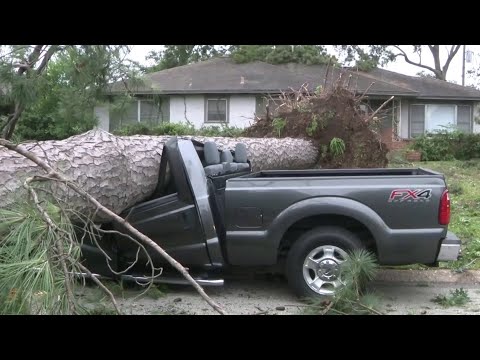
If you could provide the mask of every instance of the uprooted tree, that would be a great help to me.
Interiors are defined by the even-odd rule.
[[[307,91],[305,87],[293,93],[283,93],[278,107],[260,118],[245,132],[246,136],[255,137],[269,136],[282,138],[289,137],[309,139],[318,151],[317,166],[328,168],[360,168],[383,167],[387,164],[387,148],[380,140],[379,132],[380,126],[377,116],[393,97],[388,100],[372,113],[368,115],[360,109],[360,103],[362,96],[356,96],[342,86],[342,78],[327,91],[320,91],[312,94]]]
[[[89,275],[88,270],[78,260],[72,249],[78,248],[78,241],[65,226],[55,220],[86,214],[85,227],[94,231],[102,231],[93,224],[102,221],[112,221],[121,224],[129,233],[130,240],[136,242],[140,250],[148,248],[160,254],[191,283],[210,305],[221,313],[225,312],[208,297],[183,266],[170,257],[159,245],[133,227],[118,215],[122,210],[149,197],[154,190],[157,183],[163,145],[169,136],[141,136],[117,137],[100,130],[92,131],[60,141],[31,142],[17,145],[0,138],[0,208],[29,199],[44,226],[44,236],[50,239],[38,252],[38,263],[53,264],[63,282],[68,313],[76,313],[75,302],[71,287],[72,278],[71,273],[75,268]],[[214,140],[221,148],[233,149],[237,142],[245,143],[254,170],[269,169],[299,169],[319,166],[328,167],[378,167],[386,165],[385,148],[374,131],[374,114],[368,116],[359,111],[359,98],[337,83],[333,88],[316,94],[310,94],[304,89],[284,95],[284,101],[277,117],[261,117],[245,134],[249,137],[235,138],[194,138],[200,141]],[[13,251],[20,251],[19,261],[14,264],[19,269],[24,269],[23,265],[32,263],[18,243],[22,244],[22,234],[17,232],[19,242],[12,242]],[[94,278],[98,285],[105,290],[116,306],[114,297],[98,280]],[[15,273],[8,266],[1,268],[15,278]],[[43,279],[54,279],[49,268]],[[31,243],[39,245],[31,236],[28,232]],[[39,270],[37,265],[26,270]],[[26,279],[35,279],[30,272]],[[151,263],[153,280],[155,269]]]

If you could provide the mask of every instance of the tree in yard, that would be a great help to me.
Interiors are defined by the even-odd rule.
[[[440,45],[370,45],[366,46],[358,45],[337,45],[336,48],[344,57],[343,62],[353,64],[360,70],[367,71],[378,66],[382,66],[399,58],[403,58],[408,64],[427,70],[432,73],[434,78],[446,81],[447,72],[453,58],[457,55],[461,45],[452,45],[446,48],[446,59],[442,62]],[[433,60],[433,66],[427,65],[422,57],[426,46],[427,47],[430,60]],[[418,59],[414,59],[408,54],[407,47],[410,47],[410,51],[418,57]]]
[[[392,52],[395,57],[402,57],[408,64],[425,69],[433,73],[436,79],[442,80],[446,81],[447,72],[451,63],[453,59],[457,54],[459,50],[462,45],[451,45],[450,48],[447,48],[447,56],[444,62],[442,64],[440,53],[440,45],[427,45],[428,49],[433,61],[434,65],[433,67],[422,63],[422,51],[425,47],[422,45],[413,45],[413,52],[418,56],[419,60],[415,61],[408,56],[406,51],[402,49],[399,45],[392,45],[393,49]]]
[[[329,56],[324,46],[320,45],[212,45],[165,45],[165,49],[157,52],[153,51],[148,54],[147,59],[155,61],[155,65],[143,69],[148,73],[167,69],[209,59],[217,56],[228,55],[232,57],[237,63],[245,63],[255,61],[262,61],[273,64],[281,64],[290,62],[308,64],[317,64],[336,63],[335,57]]]
[[[213,57],[225,54],[230,50],[226,45],[165,45],[165,49],[160,51],[152,51],[147,55],[147,60],[153,60],[156,64],[143,70],[148,73],[159,71],[188,64],[194,62],[206,60]]]
[[[129,50],[127,46],[105,45],[42,45],[28,46],[13,45],[0,47],[0,83],[3,94],[0,98],[0,106],[6,113],[0,120],[0,131],[5,139],[11,139],[18,124],[18,134],[20,138],[33,139],[59,139],[87,131],[94,125],[93,107],[96,101],[103,98],[103,92],[110,83],[126,78],[135,78],[135,67],[124,59]]]
[[[335,49],[340,53],[341,61],[344,65],[352,65],[362,71],[368,71],[377,67],[385,65],[390,62],[395,61],[395,55],[390,51],[389,46],[391,45],[370,45],[366,46],[360,45],[334,45]]]
[[[231,49],[231,55],[234,61],[238,63],[245,63],[255,61],[262,61],[273,64],[298,63],[306,64],[310,65],[315,64],[319,64],[336,63],[336,58],[328,54],[326,48],[322,45],[239,45]]]

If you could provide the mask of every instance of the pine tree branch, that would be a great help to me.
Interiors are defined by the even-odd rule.
[[[44,220],[50,228],[65,236],[65,237],[74,247],[76,245],[70,234],[56,225],[41,205],[36,192],[30,184],[33,181],[38,181],[37,177],[29,178],[25,181],[24,185],[31,195],[35,205]],[[60,238],[55,244],[56,247],[59,254],[59,258],[65,278],[65,283],[70,311],[75,314],[78,314],[74,300],[73,290],[71,289],[70,276],[64,258],[64,254],[63,245]],[[77,265],[108,295],[118,315],[121,314],[114,296],[109,289],[105,287],[102,282],[93,275],[88,268],[79,263]]]
[[[58,46],[54,45],[52,45],[47,51],[44,56],[41,63],[37,69],[36,71],[38,76],[39,75],[43,72],[50,60],[54,53],[58,50]]]
[[[9,116],[9,117],[0,130],[3,131],[3,137],[7,140],[8,140],[12,137],[16,124],[20,118],[20,117],[24,110],[24,106],[16,102],[15,106],[15,110],[13,114]]]
[[[376,310],[365,305],[358,301],[357,300],[356,304],[365,309],[377,315],[384,315],[384,314]]]
[[[119,308],[115,298],[113,294],[97,277],[92,274],[90,270],[80,263],[76,264],[81,270],[87,274],[90,279],[106,293],[109,297],[118,315],[121,315],[121,312]]]
[[[2,126],[1,130],[3,133],[3,137],[7,140],[11,139],[12,136],[17,123],[25,108],[25,106],[18,101],[15,101],[15,109],[14,114],[12,114]],[[25,66],[20,67],[17,71],[17,75],[21,76],[37,62],[41,54],[42,50],[45,45],[36,45],[33,51],[29,56]],[[50,58],[46,61],[48,62]],[[49,50],[53,47],[52,46]]]
[[[71,287],[70,276],[66,264],[65,260],[65,256],[61,237],[54,242],[54,246],[59,256],[59,261],[65,278],[64,280],[66,289],[69,308],[72,314],[77,314],[73,291]],[[34,180],[31,176],[30,178],[25,179],[24,186],[29,192],[37,209],[46,223],[49,227],[51,229],[56,231],[61,230],[52,220],[45,210],[41,205],[37,194],[30,184]]]

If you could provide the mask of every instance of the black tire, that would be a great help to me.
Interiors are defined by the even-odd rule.
[[[304,263],[308,254],[319,247],[329,245],[340,249],[347,253],[359,249],[366,248],[361,241],[355,234],[341,227],[325,226],[321,226],[308,231],[299,237],[293,244],[287,256],[286,269],[286,275],[289,285],[295,294],[302,298],[318,298],[326,296],[315,291],[308,285],[304,277]],[[340,258],[341,254],[336,252],[337,256]]]

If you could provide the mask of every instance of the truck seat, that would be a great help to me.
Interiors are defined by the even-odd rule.
[[[222,174],[224,171],[224,166],[220,162],[220,154],[218,150],[217,146],[215,142],[207,141],[204,145],[204,155],[206,167],[205,165],[204,169],[206,176],[216,176]]]
[[[233,155],[232,155],[231,151],[227,150],[223,150],[220,156],[221,161],[224,167],[225,173],[232,173],[237,171],[238,169],[238,164],[234,163]]]
[[[237,163],[237,167],[238,171],[244,171],[249,169],[248,158],[246,145],[243,143],[237,143],[235,147],[235,162]]]

